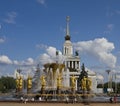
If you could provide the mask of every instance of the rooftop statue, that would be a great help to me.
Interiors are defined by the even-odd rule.
[[[79,56],[79,55],[78,51],[75,51],[75,56]]]

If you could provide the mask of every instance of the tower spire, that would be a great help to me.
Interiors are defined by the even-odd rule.
[[[70,17],[68,15],[66,18],[67,25],[66,28],[66,33],[65,40],[70,40],[70,37],[69,26]]]
[[[69,25],[70,17],[68,15],[66,18],[67,23],[66,30],[66,35],[70,35],[69,32]]]

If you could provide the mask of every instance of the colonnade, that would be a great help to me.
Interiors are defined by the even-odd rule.
[[[80,69],[80,62],[78,61],[65,61],[65,66],[69,68]]]

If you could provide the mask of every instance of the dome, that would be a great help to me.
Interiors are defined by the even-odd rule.
[[[65,40],[70,40],[70,36],[68,35],[66,35],[65,38]]]
[[[66,40],[64,44],[65,45],[69,46],[70,44],[72,47],[72,44],[70,40]]]
[[[104,80],[104,77],[101,75],[97,75],[97,79],[102,80]]]
[[[88,75],[92,76],[96,76],[96,73],[90,70],[87,70]]]

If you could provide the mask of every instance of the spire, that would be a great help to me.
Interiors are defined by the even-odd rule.
[[[66,28],[66,33],[65,40],[70,40],[70,36],[69,29],[69,25],[70,17],[68,15],[66,18],[67,25]]]
[[[69,25],[70,17],[68,15],[66,18],[67,25],[66,28],[66,35],[70,36],[68,35],[70,35],[69,32]]]

